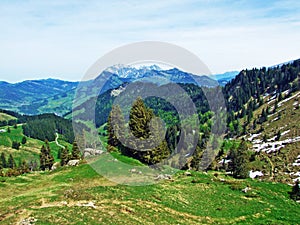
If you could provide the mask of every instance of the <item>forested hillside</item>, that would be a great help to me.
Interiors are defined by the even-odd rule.
[[[300,89],[299,85],[300,79],[300,58],[290,63],[268,69],[264,67],[260,69],[244,70],[239,73],[235,78],[225,85],[224,90],[224,94],[228,102],[227,107],[229,112],[233,111],[235,112],[239,112],[238,117],[240,118],[245,115],[245,109],[248,108],[248,111],[253,110],[263,103],[263,95],[268,95],[275,94],[279,95],[286,90],[290,90],[290,92],[294,92]]]
[[[69,143],[73,143],[74,139],[74,134],[72,124],[72,122],[61,117],[57,116],[53,114],[41,114],[43,115],[32,116],[27,118],[26,123],[22,126],[24,134],[29,137],[35,138],[36,139],[43,140],[54,141],[56,136],[55,134],[57,133],[63,135],[64,139]]]

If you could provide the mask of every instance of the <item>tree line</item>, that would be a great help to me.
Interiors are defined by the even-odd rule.
[[[8,177],[13,176],[17,176],[22,174],[27,173],[30,171],[36,170],[38,169],[38,165],[36,160],[31,160],[27,162],[25,159],[23,159],[18,163],[17,163],[12,154],[9,154],[8,158],[4,152],[2,152],[0,158],[0,176],[6,176]]]
[[[43,115],[39,115],[32,117],[26,121],[26,123],[22,125],[24,135],[28,136],[29,137],[37,139],[42,140],[54,141],[56,137],[55,133],[58,133],[62,135],[64,140],[70,143],[74,142],[74,135],[72,123],[71,121],[55,115],[53,114],[41,114]]]
[[[69,151],[67,147],[61,148],[58,154],[58,158],[60,161],[60,166],[64,166],[67,165],[70,160],[78,160],[82,159],[82,155],[80,151],[76,141],[74,141],[72,147],[71,152]],[[54,165],[54,159],[48,140],[45,140],[44,146],[43,144],[41,148],[40,159],[40,170],[44,170],[43,171],[47,170],[51,170],[53,165]]]
[[[55,162],[48,140],[45,140],[44,144],[42,145],[39,157],[39,161],[35,160],[31,160],[27,161],[23,158],[18,164],[11,153],[8,158],[4,152],[1,153],[0,158],[0,176],[5,176],[7,177],[16,176],[27,173],[31,171],[37,171],[41,170],[43,171],[52,169]],[[78,160],[82,159],[82,155],[76,142],[74,142],[71,151],[66,147],[62,148],[59,152],[58,157],[60,166],[66,166],[70,160]]]

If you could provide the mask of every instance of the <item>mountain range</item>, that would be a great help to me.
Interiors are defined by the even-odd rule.
[[[175,83],[190,83],[202,86],[212,87],[225,84],[233,78],[238,72],[230,72],[216,75],[215,77],[204,75],[200,76],[184,72],[176,68],[165,70],[162,69],[156,65],[146,66],[138,68],[120,65],[110,67],[106,70],[93,81],[75,82],[66,81],[54,79],[32,80],[28,80],[14,84],[2,81],[0,81],[0,109],[10,110],[25,114],[34,115],[44,113],[55,113],[59,115],[63,115],[71,111],[76,89],[79,84],[82,86],[86,86],[90,89],[86,94],[91,97],[96,93],[101,94],[108,90],[116,88],[125,83],[130,83],[138,79],[144,82],[151,82],[162,85],[172,82]],[[99,93],[99,86],[103,86]]]

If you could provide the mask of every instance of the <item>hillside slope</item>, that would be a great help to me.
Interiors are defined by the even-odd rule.
[[[289,199],[288,194],[290,187],[286,185],[278,183],[259,182],[250,180],[237,180],[221,175],[217,178],[210,174],[193,172],[191,176],[186,176],[181,172],[174,176],[172,180],[162,181],[156,185],[135,187],[118,185],[109,181],[94,172],[89,165],[81,165],[75,168],[64,168],[53,172],[33,173],[14,178],[2,178],[0,197],[0,223],[5,224],[17,224],[28,220],[37,221],[33,224],[113,224],[180,224],[297,224],[300,219],[299,215],[300,205]],[[246,187],[250,187],[251,191],[244,193],[240,190]]]
[[[16,111],[23,113],[30,114],[36,114],[44,112],[37,109],[42,106],[48,104],[48,100],[54,96],[56,100],[61,94],[61,97],[65,98],[66,93],[76,88],[79,82],[71,82],[54,79],[47,79],[45,80],[31,80],[25,81],[18,83],[13,84],[5,82],[0,82],[0,108]]]
[[[26,137],[26,144],[21,144],[18,150],[12,148],[12,142],[15,141],[21,143],[24,136],[25,136],[22,129],[22,125],[18,125],[17,128],[10,126],[10,134],[7,130],[7,126],[3,127],[0,127],[1,130],[5,130],[5,132],[0,133],[0,153],[4,153],[8,159],[9,154],[12,154],[17,164],[20,165],[21,161],[24,160],[29,164],[34,161],[39,165],[39,160],[40,150],[44,142],[40,140],[28,137]],[[49,142],[50,147],[55,160],[55,161],[59,161],[58,157],[58,153],[61,147],[57,145],[55,141],[51,141],[53,142]],[[72,144],[66,142],[60,137],[59,143],[66,146],[70,149]]]
[[[300,112],[299,108],[300,96],[300,60],[296,60],[291,62],[269,68],[246,70],[241,71],[239,75],[227,84],[224,89],[224,94],[227,100],[228,111],[229,137],[234,138],[245,139],[252,143],[251,149],[256,154],[252,157],[249,169],[262,171],[266,179],[274,180],[291,184],[300,179],[300,152],[299,147],[300,141],[299,124]]]
[[[265,154],[268,158],[263,169],[265,174],[278,181],[292,183],[296,180],[300,180],[300,123],[299,125],[300,111],[299,107],[300,99],[300,92],[298,91],[288,95],[289,91],[283,93],[283,100],[278,101],[275,94],[264,97],[265,103],[254,112],[253,121],[246,127],[247,134],[241,137],[245,138],[252,143],[253,147],[252,146],[253,151],[257,152],[257,156]],[[253,124],[260,120],[263,110],[268,111],[267,119],[263,123],[256,125]]]

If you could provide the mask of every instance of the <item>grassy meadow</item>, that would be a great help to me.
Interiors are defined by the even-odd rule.
[[[76,167],[65,167],[52,172],[38,172],[10,178],[1,178],[0,187],[0,224],[17,224],[27,218],[32,217],[36,220],[35,224],[174,224],[299,224],[299,217],[300,205],[289,199],[288,192],[291,188],[287,185],[278,183],[254,181],[249,179],[243,180],[237,180],[222,174],[192,172],[191,176],[186,176],[182,171],[175,174],[172,180],[165,180],[153,185],[135,187],[116,184],[99,175],[87,163]],[[244,194],[241,190],[247,186],[252,189]]]

